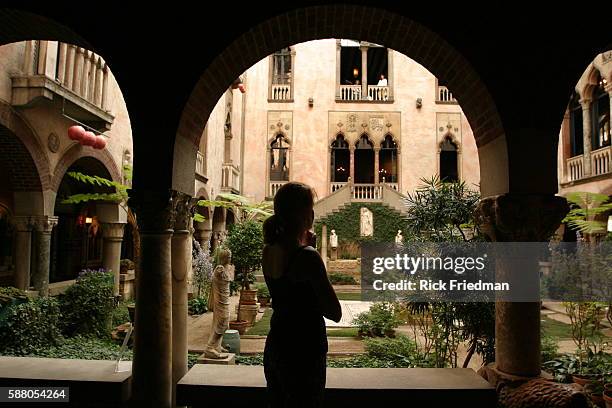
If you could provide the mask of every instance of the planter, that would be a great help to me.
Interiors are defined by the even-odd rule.
[[[248,304],[243,304],[239,305],[238,314],[238,320],[246,320],[249,327],[253,325],[255,321],[257,314],[259,310],[259,307],[256,302],[254,305]]]
[[[612,408],[612,389],[605,389],[603,393],[603,399],[605,403],[605,407],[608,408]]]
[[[586,385],[596,380],[597,378],[596,376],[589,374],[575,374],[573,375],[572,376],[572,381],[584,387]]]
[[[242,305],[255,305],[257,302],[257,290],[246,290],[244,289],[240,291],[240,298],[239,303]]]
[[[268,307],[270,301],[270,297],[258,297],[259,302],[261,307]]]
[[[127,305],[127,307],[130,319],[130,321],[133,325],[135,322],[135,304],[129,304],[131,305]]]
[[[248,322],[245,320],[237,320],[235,321],[230,321],[229,324],[229,328],[232,330],[236,330],[238,331],[240,335],[244,335],[245,331],[248,326]]]

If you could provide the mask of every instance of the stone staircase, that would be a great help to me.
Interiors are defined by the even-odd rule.
[[[405,214],[406,208],[404,202],[405,196],[386,184],[346,184],[328,196],[314,204],[315,222],[324,218],[333,213],[340,212],[348,205],[352,203],[379,203],[401,214]]]

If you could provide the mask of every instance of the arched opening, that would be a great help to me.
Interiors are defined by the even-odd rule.
[[[446,182],[452,182],[459,181],[458,160],[458,148],[450,136],[446,136],[440,146],[440,161],[439,165],[440,171],[439,176],[441,181]]]
[[[387,134],[380,146],[379,159],[379,182],[398,183],[398,148],[397,144],[393,139],[392,135]]]
[[[355,178],[354,183],[359,184],[370,184],[374,183],[374,146],[367,134],[362,134],[358,141],[355,143],[354,162],[354,172]]]
[[[82,157],[69,166],[62,178],[57,193],[57,197],[54,210],[54,215],[58,216],[58,224],[53,230],[51,241],[51,253],[49,283],[74,279],[82,269],[100,268],[102,264],[102,247],[103,243],[102,228],[102,223],[99,219],[97,208],[100,202],[88,200],[77,203],[69,203],[63,202],[75,194],[114,193],[111,188],[103,186],[96,186],[78,181],[67,173],[74,172],[111,179],[111,174],[103,163],[92,157]]]
[[[574,91],[570,100],[569,106],[570,120],[570,157],[578,156],[584,153],[583,121],[582,107],[580,103],[580,95]]]
[[[603,147],[610,146],[611,141],[610,116],[610,97],[605,88],[607,81],[601,75],[599,71],[597,71],[596,85],[593,90],[592,101],[592,149],[596,150]]]
[[[270,144],[269,163],[270,163],[269,172],[269,177],[271,182],[285,182],[290,180],[289,143],[285,136],[279,133]]]
[[[350,151],[348,142],[345,140],[343,135],[339,134],[331,144],[330,170],[332,187],[332,192],[333,192],[342,185],[336,183],[347,183],[350,173]]]

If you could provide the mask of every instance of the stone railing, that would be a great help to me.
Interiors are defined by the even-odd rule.
[[[567,159],[567,177],[569,182],[578,180],[582,179],[584,175],[583,170],[583,155],[580,155]]]
[[[352,199],[360,201],[376,201],[380,200],[382,195],[381,193],[382,189],[382,185],[378,184],[353,184],[352,187]]]
[[[360,101],[362,98],[362,89],[361,85],[340,85],[340,100],[347,101]]]
[[[387,86],[368,86],[368,100],[375,101],[385,101],[389,100],[389,87]]]
[[[611,146],[607,146],[593,151],[591,153],[591,163],[592,174],[593,176],[605,174],[610,172],[610,166],[612,150]]]
[[[42,97],[53,101],[53,93],[76,106],[77,110],[70,109],[75,118],[84,122],[103,122],[105,126],[110,127],[114,119],[109,110],[109,93],[110,71],[104,59],[96,54],[83,48],[61,42],[41,40],[31,40],[25,42],[23,74],[12,77],[13,94],[12,99],[13,105],[18,106],[28,105],[35,99]]]
[[[453,96],[452,92],[445,86],[438,86],[437,99],[438,102],[446,102],[457,103],[457,101]]]
[[[380,184],[383,184],[396,191],[399,191],[399,183],[384,182],[384,181]]]
[[[269,197],[274,197],[277,192],[284,184],[288,183],[288,181],[270,181],[269,184]]]
[[[195,171],[197,175],[204,177],[206,177],[205,160],[204,155],[200,152],[198,150],[196,158],[196,166]]]
[[[291,84],[273,84],[271,87],[271,100],[276,101],[287,101],[291,100]]]
[[[331,182],[330,187],[330,193],[333,193],[343,187],[348,183],[345,182]]]
[[[221,189],[225,191],[229,190],[235,193],[239,193],[240,189],[240,170],[234,165],[230,163],[226,163],[222,165],[222,184]]]

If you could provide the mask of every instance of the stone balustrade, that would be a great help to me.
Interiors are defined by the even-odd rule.
[[[222,190],[229,190],[235,193],[239,193],[240,189],[240,171],[238,167],[231,163],[226,163],[222,165]]]
[[[271,90],[271,99],[275,101],[289,101],[292,99],[291,90],[291,84],[273,84]]]
[[[274,197],[279,189],[285,184],[288,182],[286,181],[270,181],[269,184],[269,195],[270,197]]]
[[[343,187],[348,183],[345,182],[331,182],[330,187],[330,193],[333,193]]]
[[[361,85],[340,85],[340,100],[345,101],[360,101],[362,98],[362,89]]]
[[[438,86],[437,98],[437,102],[442,102],[457,103],[457,101],[454,97],[451,91],[445,86]]]
[[[206,176],[205,162],[205,158],[203,154],[202,153],[198,151],[197,153],[196,160],[196,166],[195,171],[197,175],[204,177]]]
[[[583,155],[580,155],[567,159],[567,173],[568,181],[574,181],[582,179],[584,175],[583,162]]]
[[[355,184],[352,188],[352,196],[353,200],[364,201],[376,201],[380,200],[382,196],[381,191],[383,186],[376,184]]]
[[[373,101],[388,101],[389,99],[389,87],[387,86],[368,86],[368,100]]]
[[[595,176],[605,174],[610,172],[610,164],[612,152],[612,148],[609,146],[592,151],[591,154],[591,163],[592,175]]]

